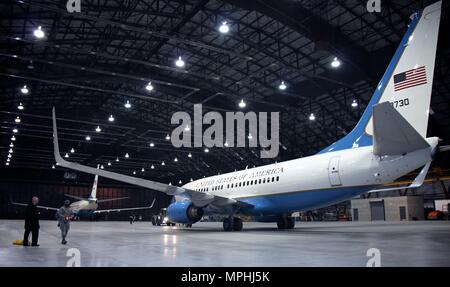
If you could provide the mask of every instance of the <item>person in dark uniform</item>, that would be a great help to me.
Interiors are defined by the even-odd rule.
[[[40,224],[39,226],[39,212],[37,206],[37,205],[39,201],[38,197],[33,197],[31,203],[27,206],[26,210],[25,219],[25,229],[23,243],[24,246],[29,246],[29,244],[28,240],[30,232],[31,232],[32,236],[32,241],[31,246],[39,246],[38,241]]]

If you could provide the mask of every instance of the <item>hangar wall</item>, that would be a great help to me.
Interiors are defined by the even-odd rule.
[[[21,206],[11,205],[10,200],[18,202],[26,203],[30,202],[32,196],[38,196],[40,200],[39,204],[45,206],[56,207],[60,207],[65,199],[75,201],[64,196],[64,194],[69,194],[82,197],[87,197],[90,195],[92,184],[69,184],[53,183],[18,182],[12,181],[10,182],[0,182],[0,219],[22,219],[24,216],[25,208]],[[150,220],[151,215],[155,214],[163,207],[167,207],[170,202],[171,198],[159,192],[141,188],[122,186],[102,185],[100,181],[96,196],[100,199],[104,199],[116,197],[130,197],[124,200],[101,203],[99,205],[99,209],[106,209],[130,207],[137,207],[150,205],[156,196],[156,202],[152,209],[133,211],[115,212],[107,215],[103,214],[97,217],[100,220],[128,220],[130,214],[133,213],[137,216],[142,215],[143,220]],[[41,219],[54,219],[54,211],[41,210]]]
[[[371,221],[384,220],[388,221],[417,220],[425,220],[424,211],[424,204],[422,196],[401,196],[399,197],[392,197],[365,199],[357,199],[351,200],[351,207],[352,217],[354,221]]]

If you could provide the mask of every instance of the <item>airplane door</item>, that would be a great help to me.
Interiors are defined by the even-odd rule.
[[[339,163],[340,157],[334,157],[330,159],[328,171],[329,179],[331,186],[337,186],[342,185],[339,173]]]

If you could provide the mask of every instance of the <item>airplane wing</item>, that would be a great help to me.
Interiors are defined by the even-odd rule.
[[[107,199],[97,200],[97,203],[101,203],[105,202],[116,201],[126,199],[130,197],[118,197],[120,198],[115,198]]]
[[[35,207],[42,209],[48,210],[52,210],[56,211],[60,208],[57,208],[51,207],[38,205]],[[24,207],[28,206],[28,204],[15,202],[11,201],[11,204],[21,206],[26,206]]]
[[[407,186],[403,186],[391,188],[377,189],[369,191],[369,193],[380,192],[389,191],[393,191],[403,189],[417,188],[423,185],[424,181],[429,169],[431,162],[428,162],[422,169],[420,172],[411,184]]]
[[[55,160],[60,166],[79,171],[92,174],[143,187],[159,191],[169,195],[175,195],[186,194],[194,205],[198,207],[203,207],[213,203],[216,206],[225,206],[229,205],[246,206],[251,206],[250,204],[233,199],[215,195],[205,192],[201,192],[176,186],[169,185],[154,181],[134,177],[112,172],[99,169],[64,160],[60,155],[57,131],[55,109],[53,106],[52,116],[53,118],[53,130],[54,152]]]
[[[126,211],[135,210],[150,209],[152,208],[156,200],[156,198],[155,197],[150,206],[143,207],[125,208],[111,209],[99,210],[95,210],[94,213],[104,213],[117,212]]]

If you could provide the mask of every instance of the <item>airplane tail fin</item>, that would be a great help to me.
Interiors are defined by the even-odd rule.
[[[93,184],[91,193],[90,198],[91,199],[96,199],[97,188],[98,180],[98,175],[95,175],[94,183]]]
[[[390,102],[399,113],[417,132],[421,137],[426,138],[433,80],[438,36],[442,2],[441,0],[410,16],[412,21],[389,65],[360,120],[354,129],[346,136],[320,152],[321,153],[329,152],[357,147],[372,145],[374,133],[373,126],[373,108],[377,103]]]

